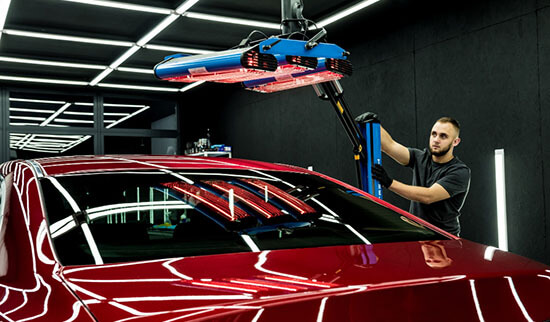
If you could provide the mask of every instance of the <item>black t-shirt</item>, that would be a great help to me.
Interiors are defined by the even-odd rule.
[[[413,178],[412,185],[426,187],[430,187],[435,183],[439,184],[449,193],[450,198],[433,203],[428,205],[414,201],[411,201],[409,212],[435,225],[444,230],[456,235],[460,234],[460,226],[458,218],[469,189],[470,179],[470,169],[461,161],[456,156],[448,162],[441,164],[433,161],[432,156],[427,148],[423,150],[409,148],[410,156],[408,167],[412,168],[413,172]]]

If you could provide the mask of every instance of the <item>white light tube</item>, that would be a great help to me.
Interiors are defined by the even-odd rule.
[[[100,83],[96,86],[103,87],[117,88],[126,89],[147,90],[152,91],[160,91],[173,92],[177,92],[180,90],[176,88],[161,87],[145,86],[130,85],[120,84],[104,83]]]
[[[149,107],[150,106],[146,106],[141,109],[120,119],[113,123],[105,127],[107,128],[111,128],[124,121],[142,112],[143,111],[147,110]]]
[[[126,47],[130,47],[134,45],[133,43],[124,41],[109,40],[85,37],[71,36],[55,34],[35,32],[31,32],[18,30],[4,29],[3,32],[9,35],[37,38],[66,41],[86,43],[106,45]]]
[[[0,1],[0,30],[3,30],[5,25],[6,17],[7,19],[7,14],[9,10],[9,5],[10,7],[11,0],[4,0]],[[2,34],[0,31],[0,40],[2,35]]]
[[[29,108],[22,108],[10,107],[9,110],[13,112],[21,112],[40,113],[45,113],[50,114],[56,112],[53,110],[35,109]]]
[[[317,25],[320,29],[330,24],[343,18],[369,6],[379,1],[380,0],[364,0],[360,2],[329,17],[318,22]]]
[[[212,53],[215,52],[211,50],[195,49],[194,48],[180,47],[166,46],[160,45],[149,44],[142,46],[146,49],[171,52],[176,52],[194,54],[203,54]]]
[[[92,120],[88,120],[70,119],[66,119],[58,118],[54,120],[54,122],[63,123],[77,123],[88,124],[92,124],[95,122]]]
[[[73,68],[94,69],[103,69],[107,67],[107,66],[88,64],[71,63],[65,62],[50,61],[44,60],[30,59],[16,58],[12,57],[0,56],[0,61],[17,63],[52,66],[65,67]]]
[[[73,104],[70,103],[67,103],[60,108],[53,114],[40,124],[40,126],[44,126],[48,124],[63,112],[69,107]]]
[[[165,8],[161,8],[141,5],[112,1],[102,0],[65,0],[63,1],[75,2],[85,4],[100,6],[115,8],[129,10],[161,14],[169,14],[173,11]]]
[[[56,79],[35,78],[27,77],[22,77],[10,76],[0,75],[0,80],[13,81],[25,82],[42,83],[56,84],[73,85],[85,86],[89,84],[87,82],[79,81],[62,80]]]
[[[204,81],[199,81],[185,86],[178,91],[183,92],[184,92],[201,85],[206,82]]]
[[[148,74],[152,74],[154,73],[152,69],[136,68],[123,67],[119,67],[118,66],[117,71],[125,72],[138,73]]]
[[[504,149],[495,149],[495,167],[496,189],[497,215],[498,239],[498,248],[505,251],[508,251],[507,221],[506,206],[505,172],[505,160]]]
[[[118,67],[125,61],[130,57],[141,48],[137,46],[133,46],[129,49],[118,58],[112,63],[109,66],[110,68],[115,69]]]
[[[95,114],[92,112],[85,112],[69,111],[64,111],[63,114],[72,115],[88,116],[92,116]]]
[[[176,8],[175,12],[178,14],[182,14],[184,13],[199,1],[200,0],[188,0],[186,1]]]
[[[79,140],[75,142],[71,145],[68,147],[64,149],[59,153],[61,153],[65,152],[85,141],[91,137],[90,135],[82,137],[80,140]]]
[[[234,24],[251,26],[269,29],[273,29],[280,30],[280,23],[271,23],[253,20],[221,16],[201,13],[192,12],[188,12],[183,14],[185,17],[204,20],[220,22]]]
[[[10,119],[21,120],[41,121],[43,121],[47,118],[43,117],[39,117],[23,116],[11,116],[10,114]]]
[[[114,69],[108,68],[107,68],[92,80],[89,84],[90,86],[94,86],[98,84],[98,83],[110,74],[113,70]]]
[[[67,102],[63,101],[44,100],[33,99],[15,98],[11,98],[10,96],[9,101],[24,102],[36,103],[51,104],[64,104]]]
[[[179,18],[179,15],[172,15],[168,16],[164,19],[155,27],[151,30],[136,43],[138,46],[142,46],[146,44],[177,19]]]

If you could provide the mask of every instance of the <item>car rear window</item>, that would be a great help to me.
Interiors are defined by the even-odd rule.
[[[43,178],[41,182],[50,233],[57,256],[63,265],[73,265],[123,262],[164,258],[267,250],[441,239],[445,237],[345,187],[315,175],[291,172],[242,170],[209,170],[177,171],[164,170],[143,172],[113,172],[62,176]]]

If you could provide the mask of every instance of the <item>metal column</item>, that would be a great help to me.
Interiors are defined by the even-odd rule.
[[[4,162],[9,161],[10,157],[10,149],[9,126],[9,91],[5,89],[0,89],[0,162]]]
[[[101,155],[105,154],[104,143],[104,114],[103,95],[94,95],[94,102],[93,108],[94,116],[93,115],[94,122],[94,155]]]

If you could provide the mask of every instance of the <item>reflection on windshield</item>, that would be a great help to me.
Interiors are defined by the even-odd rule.
[[[177,172],[159,170],[158,172],[128,173],[118,172],[51,177],[40,180],[47,212],[50,234],[53,239],[57,256],[64,265],[94,264],[227,253],[341,245],[369,245],[373,243],[441,239],[442,236],[342,186],[313,175],[287,172],[247,171],[241,170]]]

